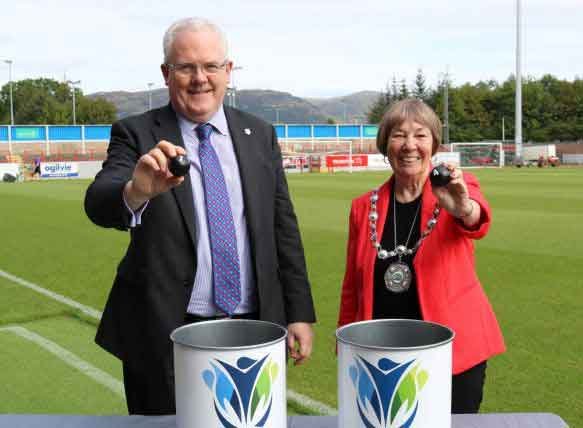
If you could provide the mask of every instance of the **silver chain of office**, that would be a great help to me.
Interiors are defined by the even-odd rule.
[[[377,226],[378,214],[377,209],[378,193],[378,189],[374,189],[370,197],[370,203],[371,203],[369,216],[370,234],[370,239],[374,248],[377,250],[377,255],[379,259],[383,260],[391,257],[409,255],[415,253],[420,246],[422,242],[431,232],[435,227],[438,220],[437,218],[440,212],[440,207],[436,202],[432,217],[428,220],[426,228],[422,233],[420,237],[413,247],[409,248],[404,245],[398,245],[392,250],[383,249],[378,239],[377,232]]]

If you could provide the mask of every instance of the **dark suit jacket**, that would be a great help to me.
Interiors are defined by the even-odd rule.
[[[171,332],[183,323],[196,272],[196,257],[193,195],[189,174],[180,186],[152,199],[143,214],[141,225],[130,230],[131,240],[126,253],[118,267],[117,274],[106,305],[96,338],[98,344],[125,362],[137,366],[157,362],[172,355]],[[284,325],[294,322],[315,322],[315,314],[296,217],[290,199],[274,127],[255,117],[225,106],[225,113],[239,166],[258,297],[260,319]],[[107,160],[86,193],[85,209],[88,216],[96,225],[128,230],[130,218],[122,198],[124,185],[130,179],[137,160],[163,139],[184,147],[176,115],[170,105],[116,122],[112,127]]]

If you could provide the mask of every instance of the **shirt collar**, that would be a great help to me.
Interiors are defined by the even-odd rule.
[[[229,134],[228,129],[227,121],[224,110],[222,103],[216,113],[205,123],[210,123],[216,131],[223,135],[227,136]],[[191,121],[179,113],[177,114],[179,125],[182,130],[187,129],[191,131],[195,128],[201,124],[197,123]]]

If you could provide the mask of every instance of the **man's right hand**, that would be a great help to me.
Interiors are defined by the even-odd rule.
[[[171,159],[178,155],[186,155],[185,149],[169,142],[162,140],[151,150],[139,158],[133,173],[132,179],[126,183],[124,190],[124,197],[131,209],[135,211],[141,207],[144,203],[158,195],[180,184],[184,181],[184,177],[176,177],[169,171],[168,166]]]

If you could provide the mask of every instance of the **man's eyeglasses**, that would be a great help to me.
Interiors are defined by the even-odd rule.
[[[218,63],[212,62],[199,65],[192,63],[175,63],[177,64],[167,63],[166,65],[168,69],[172,71],[176,74],[185,77],[192,77],[196,75],[199,68],[205,75],[215,75],[228,64],[228,61],[224,61],[223,63]]]

